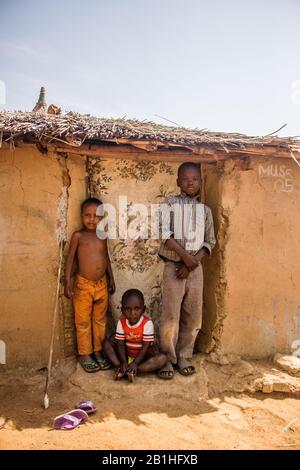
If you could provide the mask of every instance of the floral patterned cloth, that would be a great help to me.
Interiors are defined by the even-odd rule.
[[[88,169],[90,181],[90,191],[92,196],[100,198],[103,203],[110,203],[117,208],[119,203],[119,196],[126,196],[128,203],[128,215],[127,220],[128,224],[139,224],[139,213],[130,213],[131,204],[142,203],[149,208],[148,212],[150,216],[150,205],[164,202],[166,196],[177,192],[176,182],[178,163],[166,163],[158,161],[139,161],[115,159],[88,159]],[[138,288],[144,293],[147,313],[155,323],[159,317],[161,309],[161,283],[163,267],[163,263],[157,255],[160,244],[159,240],[145,239],[136,239],[128,237],[124,239],[109,240],[108,244],[117,290],[110,300],[110,307],[115,321],[120,317],[120,302],[123,292],[130,288]]]

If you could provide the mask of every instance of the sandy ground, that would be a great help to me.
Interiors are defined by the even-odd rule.
[[[44,394],[45,373],[18,371],[17,375],[0,370],[0,449],[100,449],[104,450],[123,449],[163,449],[167,450],[220,449],[300,449],[300,397],[279,393],[272,394],[237,392],[233,390],[247,390],[253,372],[251,364],[235,370],[199,362],[197,374],[187,379],[177,374],[171,382],[157,379],[155,375],[137,378],[136,383],[131,384],[126,381],[113,382],[112,371],[85,374],[78,366],[69,379],[58,375],[50,391],[50,407],[46,410],[41,406]],[[98,411],[84,424],[71,431],[59,431],[52,428],[53,417],[72,409],[75,403],[82,399],[93,399]]]

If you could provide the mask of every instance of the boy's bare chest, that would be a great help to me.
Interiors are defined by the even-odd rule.
[[[79,252],[87,252],[100,253],[100,254],[104,252],[105,250],[105,242],[95,237],[83,236],[85,237],[82,237],[79,243],[78,248]]]

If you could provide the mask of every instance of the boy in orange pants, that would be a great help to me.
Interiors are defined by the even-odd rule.
[[[102,355],[102,349],[105,336],[106,318],[108,303],[108,288],[111,294],[115,289],[114,281],[107,246],[107,240],[100,240],[96,234],[96,229],[101,217],[96,215],[97,207],[102,204],[100,200],[92,197],[84,201],[81,207],[83,229],[73,233],[66,263],[65,276],[65,296],[73,300],[79,358],[79,362],[86,372],[94,372],[110,368],[110,363]],[[78,272],[73,288],[71,281],[72,268],[76,256],[78,261]],[[108,286],[107,282],[106,273],[108,278]]]

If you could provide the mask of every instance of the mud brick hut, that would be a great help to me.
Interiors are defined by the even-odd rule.
[[[162,202],[165,195],[176,192],[176,170],[181,161],[199,162],[202,178],[202,200],[212,208],[218,242],[211,258],[205,260],[204,324],[198,338],[197,348],[204,352],[219,350],[248,357],[263,358],[278,352],[291,352],[292,342],[300,338],[300,222],[299,213],[300,191],[300,140],[273,136],[259,137],[194,130],[123,119],[103,119],[75,114],[50,114],[41,112],[0,112],[0,221],[0,277],[0,340],[5,341],[7,367],[19,366],[42,367],[47,363],[59,254],[59,242],[65,235],[68,241],[72,232],[80,227],[79,205],[89,195],[98,196],[105,202],[116,204],[120,195],[127,196],[129,204],[136,202],[147,204]],[[155,320],[159,317],[160,307],[162,262],[157,257],[157,242],[147,240],[136,244],[129,240],[112,240],[109,246],[118,289],[111,299],[111,311],[118,316],[121,293],[128,287],[140,287],[146,295],[146,302]],[[56,338],[56,356],[61,359],[75,353],[75,341],[72,306],[62,295]]]

